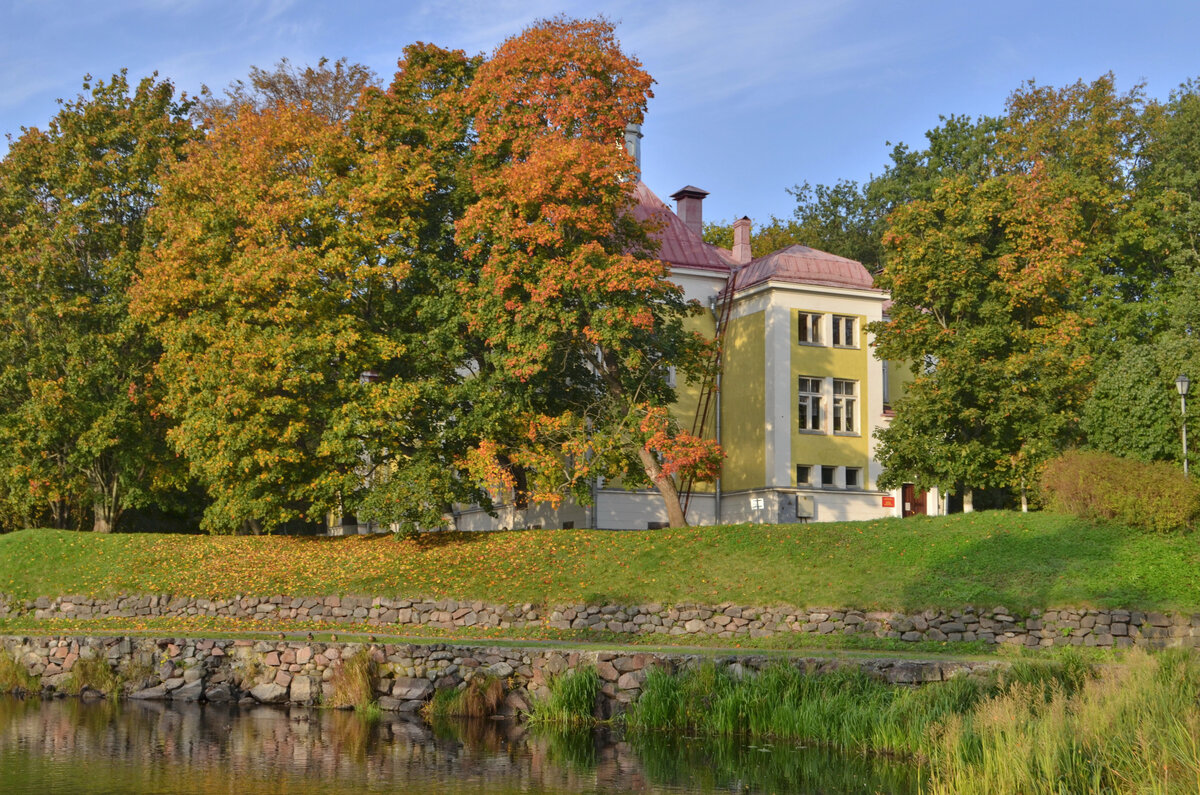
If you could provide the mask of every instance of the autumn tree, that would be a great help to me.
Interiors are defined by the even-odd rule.
[[[666,411],[676,396],[666,380],[669,366],[693,373],[703,360],[703,341],[682,329],[688,309],[654,250],[646,229],[631,212],[637,175],[632,160],[619,146],[627,124],[642,122],[652,78],[618,46],[612,25],[603,20],[575,21],[560,18],[541,22],[502,44],[476,75],[467,98],[474,112],[471,184],[477,196],[458,225],[458,242],[472,271],[462,288],[469,331],[487,344],[473,366],[484,422],[479,427],[481,442],[470,463],[477,477],[525,492],[531,499],[556,501],[567,493],[586,501],[592,478],[619,476],[628,487],[649,482],[662,494],[671,526],[686,525],[674,477],[690,470],[710,477],[718,454],[714,447],[682,431]]]
[[[156,491],[177,481],[175,460],[165,446],[163,420],[154,411],[156,386],[152,367],[159,351],[143,326],[128,316],[128,291],[138,274],[139,255],[153,244],[145,222],[158,191],[158,175],[196,135],[185,119],[189,102],[176,99],[171,83],[147,77],[131,89],[124,72],[106,81],[84,82],[86,94],[64,103],[45,130],[25,129],[0,164],[0,349],[0,471],[10,512],[9,521],[27,525],[47,520],[57,527],[79,524],[89,510],[94,531],[111,532],[127,508],[150,503]]]
[[[205,141],[192,146],[187,161],[167,177],[153,221],[163,236],[137,289],[135,310],[157,330],[165,350],[157,372],[166,386],[164,409],[176,421],[170,438],[214,500],[203,522],[210,530],[271,529],[293,520],[314,520],[331,510],[410,525],[437,525],[451,500],[473,495],[455,475],[455,459],[442,443],[448,392],[452,393],[458,362],[445,336],[420,336],[437,317],[425,314],[433,277],[421,267],[453,255],[443,214],[453,202],[456,146],[465,136],[465,118],[452,112],[439,120],[436,113],[469,77],[473,64],[460,54],[416,48],[387,93],[376,91],[352,122],[334,121],[305,103],[248,109],[219,118]]]

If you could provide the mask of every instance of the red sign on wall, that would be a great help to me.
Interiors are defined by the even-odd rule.
[[[895,507],[895,497],[891,496],[882,496],[882,507]]]

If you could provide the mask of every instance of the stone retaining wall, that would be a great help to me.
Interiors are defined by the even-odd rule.
[[[1033,646],[1194,647],[1200,645],[1200,614],[1185,615],[1131,610],[1055,609],[1023,616],[999,606],[991,609],[931,610],[910,614],[845,609],[711,605],[514,605],[372,597],[245,597],[218,599],[141,595],[102,599],[74,596],[21,600],[0,596],[0,618],[27,614],[39,618],[174,617],[197,616],[378,626],[401,632],[407,625],[449,629],[475,627],[499,629],[537,627],[632,634],[699,635],[724,638],[765,637],[786,633],[866,635],[909,641],[979,641]]]
[[[483,672],[504,682],[507,693],[503,715],[529,710],[530,701],[544,694],[551,678],[585,666],[595,666],[603,684],[596,710],[599,717],[609,717],[637,698],[649,669],[658,668],[673,673],[715,658],[686,654],[508,648],[439,644],[377,644],[195,639],[67,636],[34,638],[9,636],[0,638],[0,652],[7,653],[35,677],[45,694],[78,690],[71,681],[81,660],[101,659],[123,679],[121,696],[134,699],[226,702],[315,704],[329,701],[334,694],[336,674],[343,661],[365,649],[376,664],[375,692],[382,710],[416,712],[440,689],[459,688]],[[998,661],[841,660],[809,657],[788,659],[788,663],[817,673],[854,666],[877,678],[897,684],[929,683],[963,675],[982,675],[1006,664]],[[717,666],[730,667],[737,675],[758,670],[778,659],[760,655],[715,657]]]

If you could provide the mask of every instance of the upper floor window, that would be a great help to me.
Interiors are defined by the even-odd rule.
[[[799,430],[805,430],[816,431],[821,430],[822,379],[802,376],[798,380],[798,414]]]
[[[835,346],[846,347],[857,347],[856,328],[857,318],[849,316],[840,316],[834,315],[833,320],[832,344]]]
[[[855,421],[857,397],[857,381],[833,379],[833,432],[854,433],[856,429]]]
[[[820,332],[822,315],[820,314],[801,312],[798,317],[798,324],[799,328],[798,337],[799,343],[812,344],[818,344],[822,341]]]

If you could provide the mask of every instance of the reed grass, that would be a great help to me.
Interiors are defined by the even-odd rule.
[[[642,696],[625,717],[634,736],[660,730],[716,737],[769,738],[827,745],[856,752],[889,754],[918,761],[929,774],[928,790],[935,793],[1200,793],[1200,659],[1186,652],[1151,655],[1135,650],[1121,664],[1092,669],[1079,655],[1065,654],[1055,662],[1017,660],[1006,670],[986,680],[961,678],[922,688],[892,686],[850,670],[818,675],[780,664],[741,679],[711,664],[674,676],[652,670],[644,684]]]
[[[122,678],[109,664],[105,658],[97,656],[88,658],[80,657],[74,664],[71,671],[61,684],[60,689],[76,696],[86,689],[91,689],[111,698],[118,694],[122,684]]]
[[[40,689],[40,683],[12,653],[4,649],[0,649],[0,693],[37,693]]]
[[[579,667],[551,679],[548,683],[549,695],[533,703],[528,721],[535,725],[580,726],[594,723],[596,701],[601,685],[600,678],[594,666]]]
[[[445,689],[437,691],[424,710],[427,720],[439,720],[454,717],[485,718],[497,714],[504,702],[505,694],[504,682],[499,678],[486,674],[477,674],[460,689]]]
[[[360,711],[369,712],[376,703],[373,684],[376,676],[376,665],[366,648],[360,649],[349,657],[341,659],[341,665],[336,668],[330,680],[333,686],[333,692],[326,705],[336,708],[353,708]]]
[[[1135,650],[1122,665],[1109,667],[1083,682],[1075,694],[1056,687],[1049,692],[1031,692],[1025,683],[976,706],[973,710],[946,723],[930,754],[931,792],[972,794],[1008,791],[1028,793],[1200,793],[1200,660],[1186,651],[1151,655]]]

